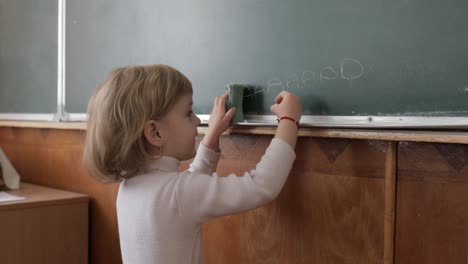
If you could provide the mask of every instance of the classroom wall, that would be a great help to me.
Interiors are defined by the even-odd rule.
[[[297,158],[284,189],[276,200],[264,207],[242,214],[220,218],[204,225],[205,263],[384,263],[384,237],[385,177],[387,146],[386,141],[301,137],[296,148]],[[468,145],[400,142],[398,146],[396,202],[395,249],[395,263],[466,263],[468,239],[468,166]],[[0,145],[25,181],[88,194],[91,198],[90,209],[90,263],[121,263],[115,208],[117,185],[101,185],[89,176],[80,163],[84,131],[49,129],[0,127]],[[240,173],[253,168],[260,158],[272,137],[265,135],[228,135],[221,138],[222,157],[217,171],[221,176],[231,172]],[[186,168],[189,163],[183,163],[181,169]]]

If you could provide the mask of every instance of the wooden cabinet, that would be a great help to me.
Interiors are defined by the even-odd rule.
[[[7,191],[12,194],[27,198],[19,201],[0,203],[0,263],[24,264],[29,263],[42,264],[66,263],[71,264],[88,262],[88,204],[89,200],[86,195],[55,189],[49,188],[27,183],[22,183],[20,189],[16,191]]]

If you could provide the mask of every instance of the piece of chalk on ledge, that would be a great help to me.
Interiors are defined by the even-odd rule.
[[[237,108],[234,116],[231,121],[232,122],[242,122],[244,121],[243,108],[243,101],[244,85],[238,84],[231,84],[227,86],[227,88],[229,92],[228,105],[227,109],[233,107]]]

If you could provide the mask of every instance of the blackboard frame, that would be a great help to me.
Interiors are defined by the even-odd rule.
[[[433,117],[411,116],[318,116],[306,115],[301,117],[300,127],[321,128],[360,128],[383,129],[401,129],[399,128],[412,129],[464,129],[468,128],[468,117]],[[245,115],[245,122],[235,122],[231,125],[240,126],[257,126],[261,127],[266,126],[276,126],[277,123],[276,116],[272,115]],[[201,120],[203,125],[207,125],[210,115],[197,115]]]

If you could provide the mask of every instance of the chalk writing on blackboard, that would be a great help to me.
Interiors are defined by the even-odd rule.
[[[266,87],[267,87],[266,92],[269,93],[273,89],[278,89],[282,90],[289,89],[299,89],[308,87],[312,86],[313,82],[317,81],[317,75],[320,81],[326,81],[333,80],[341,78],[341,79],[350,81],[362,77],[364,71],[364,67],[358,60],[350,58],[346,58],[340,61],[340,65],[336,68],[329,66],[324,67],[320,70],[318,74],[314,71],[309,70],[305,70],[300,73],[295,73],[291,75],[287,80],[283,81],[279,77],[275,76],[268,80]]]
[[[330,66],[328,66],[324,68],[320,71],[320,80],[332,80],[337,78],[338,77],[338,73]]]
[[[299,79],[298,74],[293,74],[292,78],[288,79],[286,83],[286,85],[288,89],[301,88],[300,86],[300,82]]]
[[[302,77],[302,83],[305,88],[307,86],[309,82],[312,82],[316,80],[316,73],[312,71],[303,71],[301,75]]]
[[[362,64],[358,61],[354,59],[348,58],[344,58],[346,59],[343,59],[340,65],[340,68],[341,78],[348,80],[352,80],[361,77],[364,71],[364,68]]]
[[[267,92],[269,93],[271,91],[272,87],[279,86],[280,86],[282,91],[283,90],[285,89],[283,83],[279,78],[275,77],[274,77],[268,81]]]

